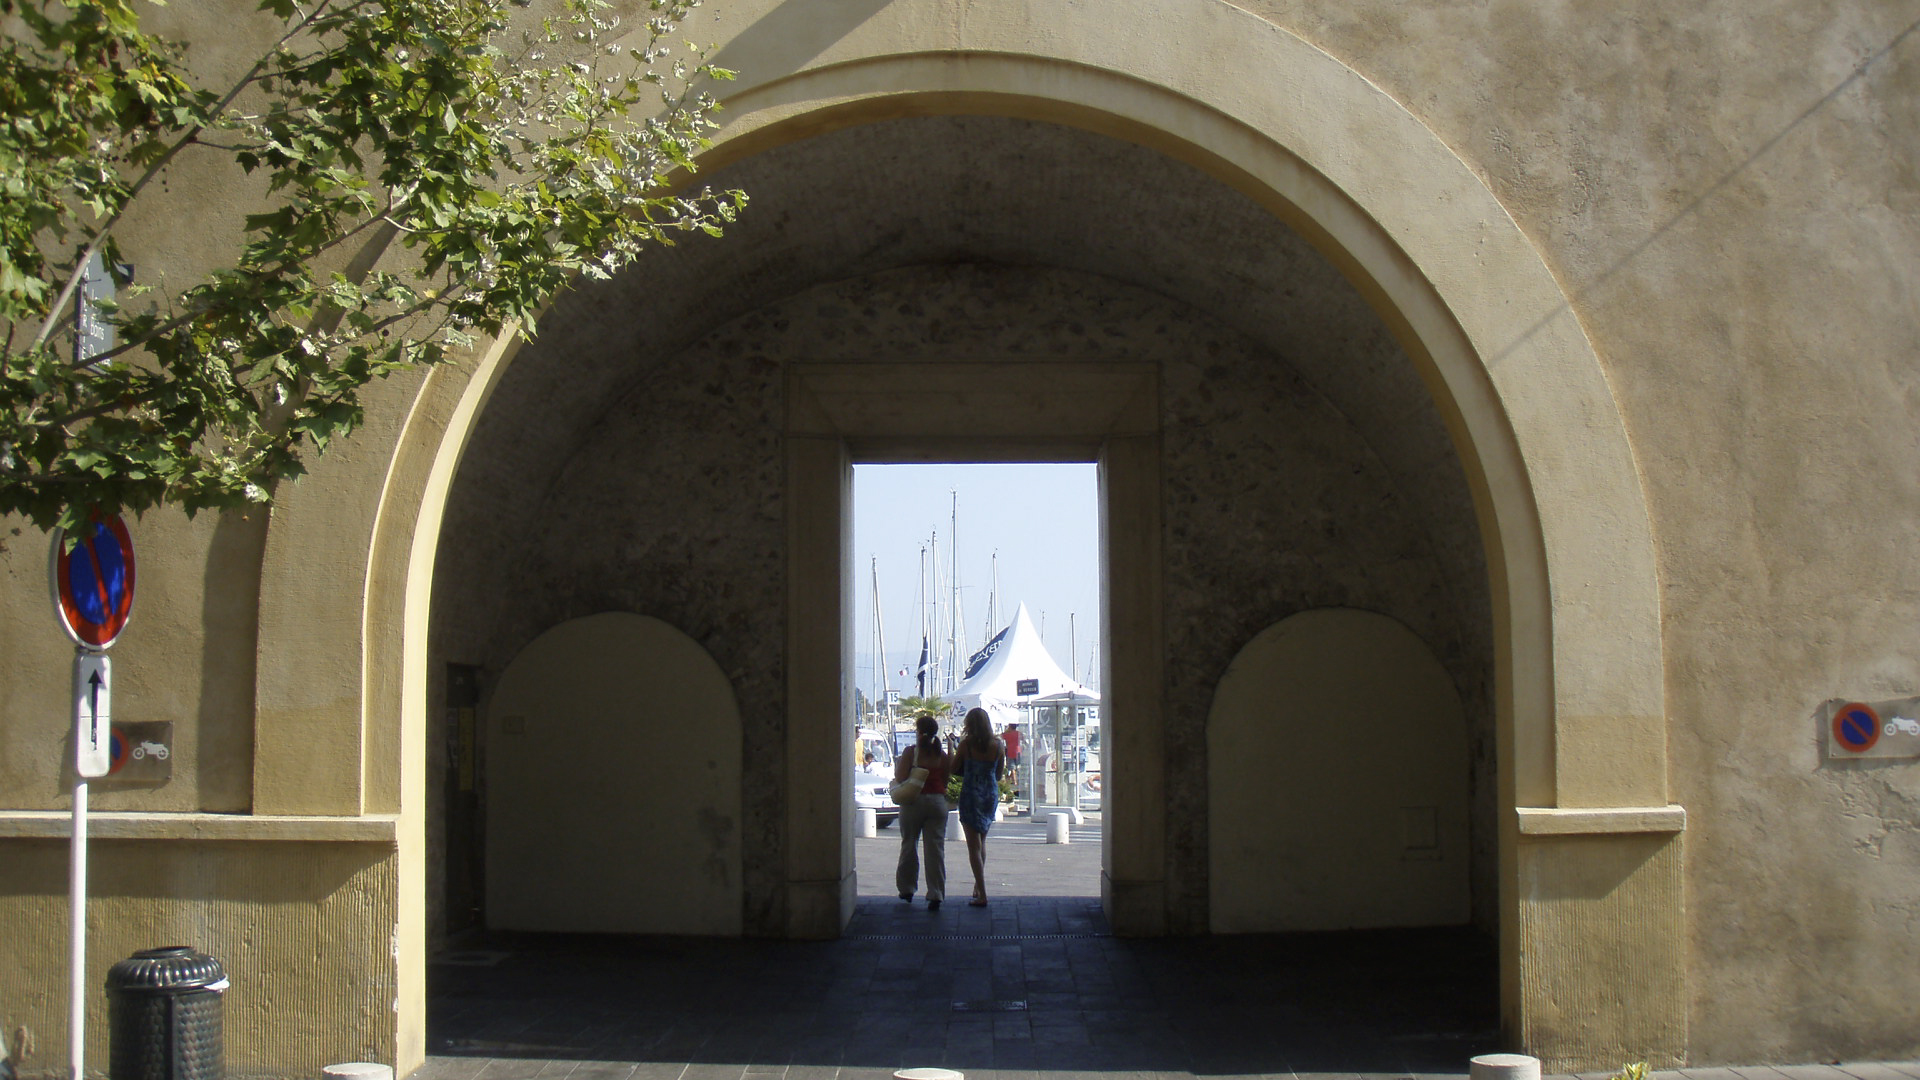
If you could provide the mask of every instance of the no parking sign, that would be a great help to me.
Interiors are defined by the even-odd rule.
[[[50,587],[56,619],[78,647],[73,673],[73,692],[77,775],[82,778],[104,777],[111,770],[111,666],[105,653],[128,623],[134,595],[136,567],[131,539],[121,517],[94,517],[81,538],[69,548],[63,529],[54,533],[49,560]]]
[[[106,650],[125,627],[130,616],[135,588],[136,569],[132,541],[120,515],[93,518],[85,534],[69,550],[63,530],[55,530],[49,563],[50,583],[56,615],[64,631],[79,645],[88,650]]]
[[[1821,711],[1828,744],[1828,760],[1875,758],[1920,758],[1920,696],[1881,701],[1835,700],[1824,704]]]

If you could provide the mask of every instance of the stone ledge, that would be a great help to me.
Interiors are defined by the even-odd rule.
[[[1683,806],[1671,804],[1665,806],[1641,807],[1573,808],[1516,807],[1520,835],[1525,836],[1556,836],[1679,833],[1686,829],[1686,812]]]
[[[388,815],[349,817],[98,811],[87,814],[88,839],[151,839],[164,840],[380,843],[397,846],[398,816]],[[13,811],[0,811],[0,839],[68,839],[73,815],[68,811]]]

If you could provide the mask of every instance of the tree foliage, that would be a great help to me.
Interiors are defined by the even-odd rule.
[[[623,28],[602,0],[554,0],[552,18],[538,19],[510,0],[262,0],[260,17],[278,19],[279,39],[229,86],[201,86],[185,46],[143,33],[132,0],[0,0],[0,136],[0,511],[29,515],[41,527],[78,525],[88,514],[174,503],[188,510],[269,503],[276,486],[361,423],[360,389],[392,372],[445,361],[482,336],[534,332],[536,312],[577,276],[605,277],[685,230],[716,234],[745,201],[741,192],[687,192],[682,185],[715,122],[708,80],[732,77],[672,36],[697,0],[635,0],[645,25]],[[164,213],[164,177],[196,155],[214,155],[246,195],[222,194],[243,213],[231,259],[189,282],[157,282],[122,263],[128,224]],[[84,305],[83,271],[90,261],[113,278],[117,300]],[[112,344],[75,326],[80,307],[113,328]]]
[[[913,718],[923,713],[929,714],[938,719],[949,718],[954,709],[954,704],[936,695],[910,695],[901,697],[898,706],[899,713],[904,717]]]

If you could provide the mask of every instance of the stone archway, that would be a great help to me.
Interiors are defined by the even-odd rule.
[[[852,24],[803,35],[774,33],[788,4],[740,3],[715,21],[722,61],[747,71],[713,161],[741,160],[770,147],[881,118],[939,113],[1022,116],[1114,134],[1195,164],[1268,208],[1308,237],[1358,284],[1426,377],[1472,480],[1494,583],[1502,792],[1503,1002],[1515,1039],[1554,1061],[1600,1061],[1615,1053],[1670,1058],[1685,1045],[1678,832],[1685,815],[1667,805],[1658,591],[1650,530],[1628,443],[1599,362],[1538,254],[1478,179],[1419,120],[1339,62],[1289,34],[1215,0],[1169,0],[1122,17],[1057,5],[973,4],[962,21],[930,1],[887,4]],[[383,472],[378,513],[342,520],[321,500],[286,499],[270,540],[261,610],[261,701],[302,701],[290,682],[316,661],[361,669],[361,711],[368,738],[336,740],[363,768],[361,807],[397,806],[402,816],[402,1059],[417,1040],[422,944],[415,898],[422,849],[418,758],[424,741],[426,604],[441,502],[474,421],[516,348],[500,342],[469,377],[445,370],[430,377],[406,419],[389,418],[398,450]],[[365,609],[308,575],[286,572],[358,523],[373,534]],[[342,638],[338,656],[274,657],[274,642],[309,643],[287,626],[335,611],[365,626],[358,651]],[[256,785],[268,802],[297,757],[276,742],[263,708]],[[368,643],[399,639],[393,658]],[[1152,28],[1181,27],[1171,42]]]

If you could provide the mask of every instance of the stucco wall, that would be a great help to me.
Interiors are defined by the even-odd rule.
[[[1695,1061],[1806,1060],[1920,1052],[1911,1009],[1890,1005],[1920,998],[1920,764],[1854,769],[1823,761],[1812,714],[1829,697],[1877,699],[1914,693],[1920,562],[1908,523],[1920,512],[1920,450],[1913,438],[1920,332],[1913,267],[1920,264],[1920,3],[1847,1],[1570,4],[1236,0],[1237,5],[1303,35],[1372,80],[1421,118],[1482,176],[1563,281],[1624,411],[1650,502],[1663,577],[1674,799],[1689,810],[1691,1052]]]
[[[1241,0],[1229,37],[1259,37],[1255,16],[1303,36],[1402,105],[1482,180],[1558,280],[1626,424],[1652,523],[1660,577],[1660,641],[1667,715],[1648,720],[1671,756],[1670,782],[1632,780],[1641,801],[1668,796],[1688,807],[1688,840],[1641,860],[1635,841],[1580,841],[1553,855],[1573,901],[1598,878],[1578,865],[1581,846],[1620,846],[1620,862],[1685,886],[1686,1023],[1649,1022],[1697,1063],[1920,1054],[1908,1004],[1920,996],[1920,848],[1916,766],[1840,767],[1823,759],[1812,716],[1821,700],[1913,693],[1916,481],[1913,269],[1920,257],[1916,0],[1573,4],[1428,0]],[[715,328],[814,286],[940,259],[1055,267],[1103,276],[1180,303],[1282,355],[1334,412],[1358,417],[1381,390],[1288,321],[1283,244],[1259,215],[1211,231],[1151,154],[1068,154],[1000,131],[956,169],[935,169],[942,146],[824,138],[750,176],[760,210],[788,205],[725,242],[660,253],[599,302],[630,348],[554,350],[502,388],[535,404],[535,419],[476,441],[474,454],[519,458],[493,478],[543,484],[581,450],[576,435],[627,392],[619,367],[635,352],[674,357]],[[245,811],[310,793],[258,783],[252,687],[263,685],[261,735],[311,731],[380,749],[399,728],[362,742],[357,673],[366,528],[343,528],[336,559],[311,569],[313,608],[281,603],[254,676],[259,528],[153,515],[139,525],[147,595],[121,648],[122,711],[171,720],[197,741],[166,787],[95,793],[104,806]],[[12,523],[0,596],[0,801],[7,809],[61,806],[66,651],[45,620],[42,540]],[[824,5],[745,2],[703,9],[740,61],[771,54],[802,66],[873,26],[900,50],[972,47],[1019,3]],[[1298,73],[1213,63],[1222,4],[1143,2],[1103,13],[1101,28],[1152,60],[1115,66],[1251,112]],[[289,497],[288,528],[326,529],[329,508],[369,519],[413,382],[375,394],[375,427]],[[180,213],[156,216],[136,257],[143,268],[190,264],[220,239],[198,172],[173,172]],[[1327,137],[1329,168],[1378,152],[1367,207],[1420,182],[1393,167],[1396,144],[1317,112],[1318,98],[1274,105]],[[1486,233],[1463,230],[1407,272],[1448,272],[1473,283],[1459,319],[1502,310],[1510,265],[1481,263]],[[317,793],[330,813],[399,805],[393,752],[345,764]],[[262,28],[236,29],[235,11],[173,5],[154,19],[220,19],[202,48],[228,64]],[[442,622],[443,659],[503,662],[512,642],[482,642]],[[1494,342],[1477,358],[1498,376],[1555,315],[1529,310],[1521,337]],[[751,675],[768,704],[746,701],[748,732],[771,738],[780,678]],[[750,470],[753,509],[724,523],[764,537],[765,485]],[[1442,538],[1431,549],[1446,581],[1468,580],[1467,556]],[[1623,891],[1622,911],[1672,910],[1677,891]],[[1590,579],[1559,579],[1562,618],[1579,615]],[[1418,485],[1399,490],[1421,520],[1451,513]],[[1388,464],[1420,456],[1375,428],[1371,448]],[[748,842],[778,842],[777,816],[763,815]],[[1037,163],[1053,169],[1046,184],[1007,185]],[[720,656],[697,611],[680,624]],[[538,509],[540,496],[505,489],[502,502]],[[476,557],[511,566],[524,553],[502,547]],[[291,749],[265,775],[300,775]],[[1077,44],[1036,36],[1038,54]],[[1597,550],[1583,566],[1605,570],[1613,553]],[[484,547],[501,533],[451,534]],[[1066,21],[1075,5],[1037,5]],[[748,671],[778,660],[742,653]],[[777,84],[784,67],[747,75]]]
[[[105,970],[137,950],[190,944],[222,961],[232,985],[222,1001],[227,1076],[314,1076],[327,1064],[353,1060],[390,1061],[394,1055],[391,1020],[398,991],[392,967],[397,856],[391,843],[208,841],[149,837],[92,840],[89,859],[87,1059],[91,1073],[103,1071],[110,1052]],[[30,1080],[69,1076],[67,1022],[67,843],[58,839],[6,839],[0,849],[0,950],[0,1027],[9,1039],[24,1028],[34,1050],[11,1064]]]
[[[128,628],[112,650],[116,722],[172,723],[171,777],[162,783],[104,778],[90,785],[90,806],[98,810],[243,811],[251,805],[255,610],[263,514],[201,514],[196,521],[165,511],[150,513],[131,527],[137,558],[137,598]],[[0,555],[0,585],[8,618],[0,619],[0,809],[41,810],[70,807],[73,778],[71,672],[74,647],[55,622],[47,582],[48,537],[15,522]]]

